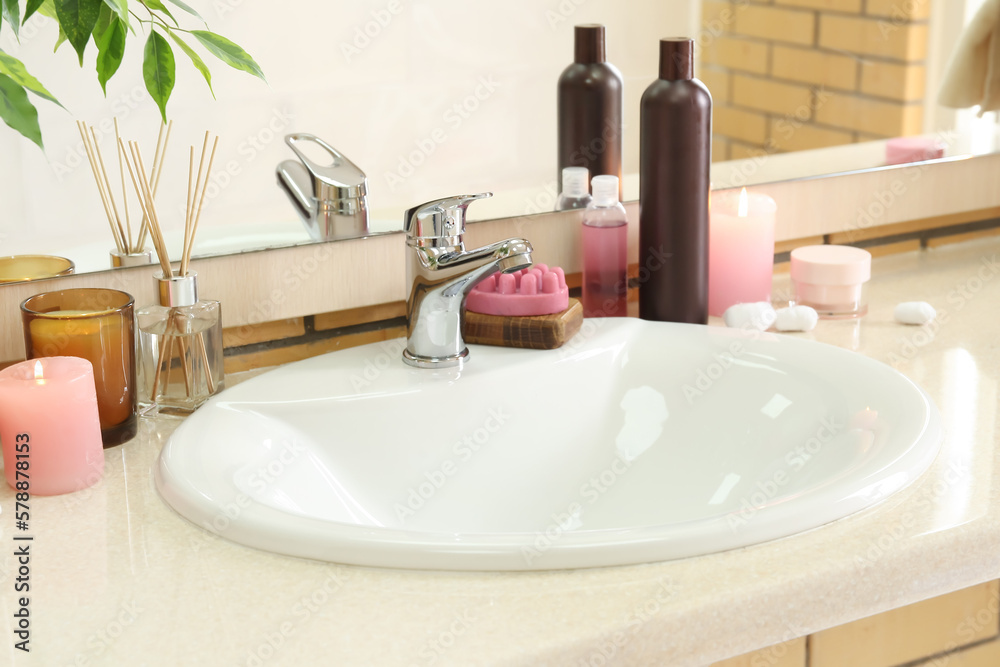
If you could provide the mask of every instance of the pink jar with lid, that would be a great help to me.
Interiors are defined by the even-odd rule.
[[[816,245],[797,248],[792,251],[790,272],[794,291],[794,304],[810,306],[815,309],[821,318],[850,318],[863,316],[868,311],[863,286],[871,277],[871,254],[865,250],[849,246],[827,245]]]

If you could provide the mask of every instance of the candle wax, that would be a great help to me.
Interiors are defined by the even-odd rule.
[[[90,362],[83,359],[70,357],[53,357],[25,361],[0,371],[0,432],[6,481],[17,491],[26,491],[31,495],[53,495],[71,492],[88,487],[100,479],[103,473],[104,458],[93,372]],[[36,377],[36,369],[41,371],[41,377]]]

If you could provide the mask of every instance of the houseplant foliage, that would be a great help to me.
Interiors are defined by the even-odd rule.
[[[55,50],[67,41],[76,53],[82,68],[84,52],[92,40],[97,49],[96,70],[98,80],[103,90],[122,64],[127,39],[145,39],[141,69],[145,86],[166,122],[166,106],[174,87],[176,65],[173,44],[187,57],[204,78],[212,95],[211,71],[192,45],[196,45],[226,64],[265,80],[261,69],[245,50],[225,37],[207,30],[182,28],[174,13],[205,23],[196,11],[181,0],[166,0],[173,10],[160,0],[0,0],[0,31],[10,29],[17,38],[21,26],[36,12],[54,19],[60,28]],[[63,106],[27,69],[21,61],[0,49],[0,118],[10,127],[42,147],[42,137],[36,109],[29,94]]]

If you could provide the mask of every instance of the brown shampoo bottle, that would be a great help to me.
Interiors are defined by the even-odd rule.
[[[708,316],[708,223],[710,178],[712,98],[706,86],[693,77],[694,45],[692,39],[672,38],[660,41],[659,78],[648,87],[641,98],[640,115],[640,256],[639,314],[642,319],[705,324]]]
[[[564,167],[586,167],[590,176],[611,175],[618,177],[621,185],[623,117],[623,80],[619,71],[606,60],[604,25],[575,25],[575,62],[564,70],[558,81],[557,97],[558,131],[558,192],[563,193],[562,172]],[[622,193],[619,184],[619,199]]]

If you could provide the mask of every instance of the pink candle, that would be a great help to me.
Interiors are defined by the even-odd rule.
[[[104,458],[93,368],[88,360],[72,357],[49,357],[25,361],[0,371],[0,440],[7,483],[17,491],[26,491],[31,495],[55,495],[72,492],[88,487],[100,479],[103,472]]]
[[[758,193],[749,193],[745,188],[739,193],[729,191],[713,193],[710,208],[709,241],[709,315],[722,316],[726,309],[735,304],[770,301],[772,284],[776,204],[769,196]]]

